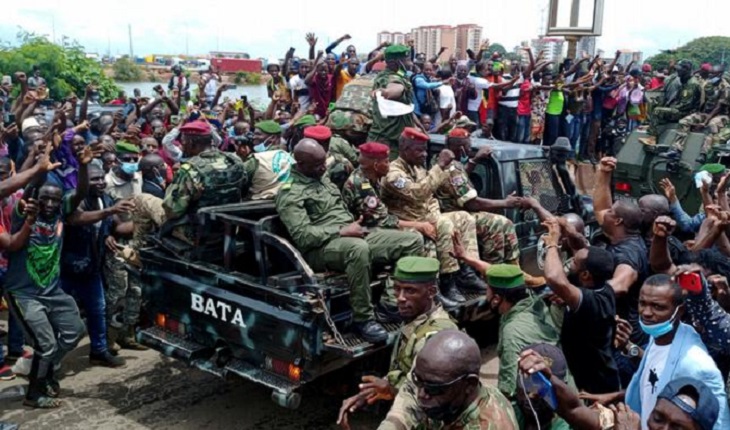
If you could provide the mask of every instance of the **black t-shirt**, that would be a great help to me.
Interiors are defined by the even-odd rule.
[[[692,254],[684,245],[681,240],[674,236],[670,235],[667,240],[670,256],[670,257],[675,265],[689,264],[693,262],[692,258]],[[645,238],[644,240],[647,251],[650,251],[652,240],[651,238]]]
[[[639,322],[638,303],[639,293],[645,279],[649,277],[650,273],[649,254],[643,238],[639,236],[632,236],[619,243],[610,245],[606,248],[614,255],[615,267],[623,264],[629,266],[637,272],[638,276],[636,282],[630,286],[628,294],[623,297],[616,299],[616,307],[617,313],[621,318],[625,319],[632,325],[633,329],[630,341],[643,347],[648,342],[649,338],[640,328]]]
[[[613,289],[608,284],[596,289],[581,289],[582,297],[579,307],[575,310],[566,310],[561,335],[561,343],[569,368],[573,375],[578,389],[594,394],[610,393],[620,390],[620,381],[618,369],[612,354],[612,347],[615,329],[616,302]]]

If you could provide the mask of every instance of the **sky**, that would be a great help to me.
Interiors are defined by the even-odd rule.
[[[484,37],[502,44],[509,50],[522,41],[536,37],[544,26],[548,0],[461,0],[444,2],[376,0],[358,1],[312,0],[308,1],[296,0],[220,2],[143,1],[135,0],[96,2],[73,0],[35,0],[31,2],[13,2],[5,6],[0,17],[0,41],[15,43],[19,28],[59,39],[64,35],[81,43],[88,52],[119,54],[129,54],[128,24],[132,25],[133,54],[140,56],[148,54],[206,54],[211,50],[244,51],[254,57],[281,58],[290,46],[296,48],[296,55],[306,56],[308,48],[303,36],[308,32],[316,32],[320,49],[343,34],[351,34],[351,42],[363,53],[375,48],[378,31],[407,31],[420,25],[451,25],[470,23],[482,25]],[[674,48],[697,37],[716,35],[730,36],[727,20],[714,18],[730,16],[730,2],[715,0],[694,0],[683,8],[665,0],[605,0],[603,32],[597,43],[597,48],[609,52],[626,49],[643,51],[646,58],[662,49]]]

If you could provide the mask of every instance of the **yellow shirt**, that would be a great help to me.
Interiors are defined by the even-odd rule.
[[[340,71],[340,75],[337,80],[337,83],[335,91],[335,100],[339,99],[342,93],[344,86],[353,80],[360,76],[359,75],[351,76],[347,70],[344,69]]]

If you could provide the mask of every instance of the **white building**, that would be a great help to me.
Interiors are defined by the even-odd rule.
[[[537,39],[532,39],[531,44],[534,55],[538,55],[539,51],[544,51],[544,57],[546,60],[553,61],[558,65],[563,59],[563,50],[565,41],[561,38],[552,38],[545,37]]]

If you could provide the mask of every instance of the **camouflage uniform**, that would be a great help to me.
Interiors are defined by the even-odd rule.
[[[481,260],[492,264],[508,262],[518,263],[520,254],[518,242],[514,224],[504,216],[487,212],[471,212],[476,221],[476,230],[480,252]],[[436,191],[436,196],[440,204],[441,209],[445,212],[462,211],[467,202],[478,197],[477,191],[472,185],[463,165],[455,160],[447,170],[447,173]]]
[[[335,134],[331,137],[329,145],[329,153],[333,155],[339,155],[343,157],[349,161],[353,166],[357,166],[359,163],[359,155],[358,150],[351,145],[348,141],[339,136]]]
[[[721,130],[726,127],[730,119],[727,115],[728,112],[727,107],[730,100],[730,85],[724,79],[720,81],[719,85],[715,85],[708,81],[704,83],[705,104],[702,112],[695,112],[683,118],[679,121],[679,126],[673,146],[674,150],[683,151],[686,142],[687,136],[693,126],[701,125],[708,121],[710,116],[719,104],[723,107],[716,116],[709,120],[707,127],[707,133],[701,149],[701,154],[707,154],[714,144]]]
[[[349,160],[339,153],[334,153],[330,151],[327,155],[326,162],[327,170],[326,175],[335,186],[341,191],[345,182],[354,169],[353,165]]]
[[[138,322],[141,305],[142,293],[139,281],[136,276],[130,276],[124,265],[125,261],[121,252],[105,252],[103,272],[106,285],[106,291],[105,295],[107,318],[112,327],[119,328],[120,324],[131,327]],[[104,192],[116,202],[142,194],[142,174],[138,172],[133,175],[131,181],[118,177],[113,169],[105,177],[106,187]],[[115,238],[116,242],[124,249],[129,244],[129,240],[125,238]],[[123,223],[132,220],[126,213],[118,216]],[[121,321],[117,321],[113,316],[121,314]]]
[[[408,416],[407,425],[402,422],[388,420],[391,416],[390,412],[384,422],[379,426],[377,430],[408,430],[412,429],[421,430],[520,430],[516,419],[512,405],[496,388],[488,385],[481,385],[478,398],[466,408],[454,422],[448,424],[427,418],[422,415],[416,416]],[[415,400],[417,394],[415,386],[410,381],[401,391],[407,390],[410,397]]]
[[[388,208],[385,206],[380,198],[381,192],[381,187],[380,183],[371,183],[365,176],[360,168],[356,168],[342,187],[342,197],[345,204],[350,212],[356,218],[363,217],[362,225],[371,228],[379,227],[384,228],[397,229],[399,225],[399,221],[398,217],[388,213]]]
[[[653,109],[650,118],[650,124],[646,134],[653,136],[658,136],[658,126],[666,124],[675,123],[691,113],[699,111],[701,106],[702,92],[702,88],[700,83],[696,77],[691,77],[687,83],[682,86],[675,101],[670,101],[669,106],[661,106]]]
[[[437,164],[428,172],[421,166],[411,167],[403,159],[399,158],[390,164],[390,169],[383,182],[382,193],[382,201],[388,208],[390,213],[402,220],[410,221],[429,222],[436,225],[437,237],[436,247],[441,266],[441,274],[448,274],[453,273],[459,270],[459,262],[448,254],[453,251],[453,243],[452,238],[454,231],[459,231],[467,253],[474,256],[478,256],[475,219],[466,212],[458,211],[442,214],[434,194],[446,174]]]
[[[370,284],[372,263],[386,264],[395,262],[403,256],[420,255],[424,246],[420,235],[409,232],[380,229],[371,230],[364,239],[339,236],[340,229],[352,223],[354,219],[344,204],[340,193],[326,175],[320,180],[312,179],[293,171],[289,181],[281,188],[276,198],[276,208],[295,245],[315,271],[333,270],[346,273],[350,290],[350,302],[353,309],[353,321],[363,322],[373,319],[374,315],[371,300]]]
[[[375,100],[371,108],[372,124],[369,131],[368,140],[385,144],[390,146],[391,159],[397,158],[398,154],[398,141],[401,134],[406,127],[413,127],[414,123],[412,114],[385,118],[380,113],[377,100]],[[378,75],[375,80],[373,86],[373,91],[385,89],[389,84],[393,83],[403,85],[405,89],[399,99],[395,101],[408,105],[413,104],[413,90],[412,85],[408,79],[396,73],[386,70]]]

